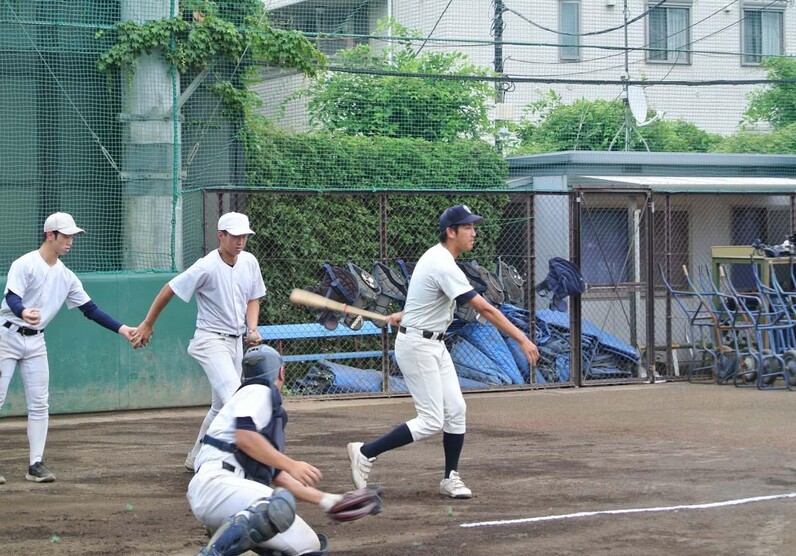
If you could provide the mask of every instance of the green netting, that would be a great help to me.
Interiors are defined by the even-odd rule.
[[[55,210],[70,211],[88,232],[69,260],[77,271],[177,270],[203,252],[215,212],[202,204],[201,190],[239,187],[326,190],[502,190],[510,174],[504,156],[574,150],[796,153],[796,29],[793,2],[687,2],[528,0],[459,1],[369,0],[146,0],[0,0],[0,215],[6,224],[6,247],[0,255],[2,267],[38,244],[42,219]]]

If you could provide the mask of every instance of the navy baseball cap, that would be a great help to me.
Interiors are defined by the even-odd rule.
[[[465,205],[457,205],[447,208],[440,217],[439,224],[439,231],[443,232],[449,227],[457,225],[482,222],[484,219],[483,217],[472,213],[469,207]]]

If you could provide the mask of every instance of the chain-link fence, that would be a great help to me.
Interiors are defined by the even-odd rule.
[[[222,209],[248,212],[259,232],[249,245],[260,259],[269,289],[263,325],[311,324],[314,317],[286,302],[289,289],[320,284],[325,263],[348,270],[348,261],[377,275],[376,260],[406,280],[412,262],[435,241],[435,221],[445,205],[464,201],[488,218],[468,259],[482,265],[487,288],[494,274],[505,291],[514,287],[509,315],[544,347],[542,363],[534,374],[517,365],[522,383],[495,370],[492,385],[548,385],[649,379],[648,351],[654,351],[658,373],[674,378],[695,343],[658,277],[661,261],[673,287],[688,286],[683,268],[711,267],[713,247],[779,242],[793,230],[793,198],[788,196],[722,196],[655,195],[652,212],[648,193],[620,194],[603,191],[543,193],[513,182],[506,156],[563,151],[656,151],[676,153],[796,153],[796,76],[792,49],[796,39],[793,2],[686,2],[526,0],[461,1],[369,0],[163,0],[78,1],[0,0],[0,212],[6,225],[2,267],[39,243],[41,222],[53,211],[69,211],[88,232],[68,264],[77,272],[180,271],[214,246],[214,220]],[[331,354],[359,353],[332,361],[375,370],[382,391],[400,391],[386,337],[376,328],[344,336],[342,323],[335,337],[281,338],[291,330],[272,331],[290,360],[294,383]],[[561,318],[535,290],[553,256],[577,260],[590,287],[576,319]],[[457,353],[479,347],[454,327]],[[731,277],[743,288],[754,276],[738,267]],[[574,374],[568,358],[580,358],[582,371]]]

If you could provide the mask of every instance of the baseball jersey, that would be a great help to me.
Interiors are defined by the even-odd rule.
[[[236,424],[238,417],[248,417],[252,419],[258,431],[267,425],[271,418],[273,409],[271,392],[269,387],[261,384],[251,384],[238,390],[227,402],[212,422],[208,429],[206,434],[218,440],[230,443],[235,443]],[[196,458],[196,466],[197,470],[204,463],[212,461],[227,461],[236,464],[235,455],[204,443]]]
[[[434,332],[444,332],[453,320],[457,297],[473,290],[462,270],[458,267],[452,254],[441,244],[437,244],[426,251],[416,264],[409,283],[402,321],[402,326]]]
[[[239,335],[246,331],[245,313],[248,302],[263,297],[266,291],[258,262],[252,254],[244,251],[240,253],[234,266],[228,265],[221,257],[220,252],[216,249],[196,262],[189,268],[169,282],[169,286],[180,299],[188,303],[195,294],[198,307],[196,325],[198,329],[221,333]]]
[[[51,267],[42,257],[37,249],[24,255],[13,262],[8,272],[7,281],[0,310],[0,318],[17,325],[42,330],[50,323],[65,302],[69,310],[83,305],[91,300],[78,277],[58,259]],[[9,290],[21,297],[24,308],[39,308],[41,320],[38,325],[32,326],[12,312],[4,298]]]

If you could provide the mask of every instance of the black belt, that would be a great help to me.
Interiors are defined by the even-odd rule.
[[[431,339],[439,341],[443,341],[444,337],[444,333],[422,330],[412,329],[422,334],[422,337],[426,339]],[[408,334],[407,328],[403,326],[399,326],[399,330],[401,333]]]
[[[25,336],[32,336],[37,335],[44,332],[44,330],[38,330],[22,326],[17,326],[17,332]],[[10,329],[14,325],[10,321],[6,321],[3,326]]]

